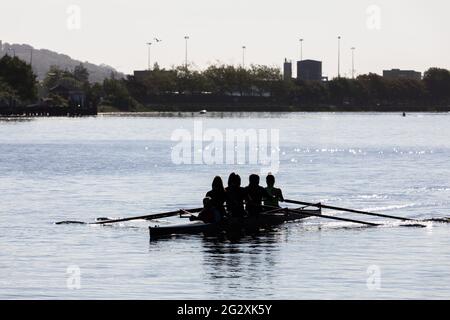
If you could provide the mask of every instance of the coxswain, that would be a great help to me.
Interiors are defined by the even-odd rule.
[[[191,215],[190,218],[191,221],[200,220],[204,222],[205,223],[217,223],[221,221],[221,215],[218,209],[213,206],[213,203],[211,198],[206,196],[203,200],[203,209],[199,212],[198,216],[195,216]]]

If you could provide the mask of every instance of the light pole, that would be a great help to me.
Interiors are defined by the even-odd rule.
[[[341,36],[338,36],[338,78],[340,78],[340,44]]]
[[[353,80],[355,75],[354,60],[354,50],[357,48],[353,47],[351,48],[352,52],[352,78]]]
[[[302,37],[300,40],[300,61],[303,61],[303,43],[304,39]]]
[[[186,35],[184,38],[185,40],[185,67],[187,70],[188,66],[188,44],[189,36]]]
[[[243,49],[242,56],[242,68],[245,69],[245,54],[246,46],[242,46],[242,51]]]
[[[151,68],[151,47],[152,43],[150,42],[147,43],[148,47],[148,69],[150,72]]]

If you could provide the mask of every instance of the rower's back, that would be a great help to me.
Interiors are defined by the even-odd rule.
[[[228,181],[228,187],[224,190],[226,190],[226,199],[227,209],[229,213],[230,213],[232,217],[243,217],[247,214],[244,209],[245,191],[241,186],[241,177],[233,172],[230,175]]]
[[[266,182],[267,186],[265,189],[267,192],[271,197],[268,197],[264,198],[264,205],[270,207],[280,207],[279,202],[280,201],[284,201],[282,190],[278,188],[274,187],[275,182],[275,178],[272,174],[268,174],[266,178]]]
[[[246,209],[249,215],[256,215],[263,211],[262,204],[262,200],[265,198],[271,198],[271,197],[264,188],[259,185],[260,180],[258,175],[252,174],[249,178],[249,185],[245,188],[246,196]]]
[[[225,207],[224,209],[224,204],[226,200],[226,196],[225,191],[222,180],[220,176],[216,176],[213,180],[212,185],[212,189],[206,193],[206,197],[212,198],[211,199],[211,205],[217,209],[220,213],[222,217],[223,218],[226,214]]]

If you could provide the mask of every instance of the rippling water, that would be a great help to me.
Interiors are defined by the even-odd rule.
[[[175,129],[193,130],[194,120],[202,120],[204,128],[229,129],[280,129],[280,168],[276,181],[283,189],[286,197],[415,218],[450,216],[450,114],[410,114],[404,118],[397,114],[351,114],[311,113],[263,114],[238,114],[122,116],[101,116],[94,118],[43,118],[24,121],[0,120],[0,298],[43,298],[232,299],[289,299],[450,298],[450,225],[428,224],[426,228],[402,228],[398,222],[340,213],[339,216],[386,223],[382,228],[363,228],[351,224],[313,218],[284,225],[270,232],[233,241],[201,236],[193,236],[150,242],[146,222],[138,221],[105,227],[80,225],[54,225],[57,220],[93,221],[97,217],[124,217],[199,206],[213,176],[219,174],[224,177],[233,170],[244,177],[260,168],[256,165],[176,165],[171,161],[172,134]],[[67,272],[68,267],[80,268],[80,289],[70,289],[73,274]],[[159,220],[157,224],[176,223],[176,217]]]

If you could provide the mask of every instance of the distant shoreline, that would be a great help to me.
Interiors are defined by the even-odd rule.
[[[278,105],[197,105],[152,105],[140,107],[136,110],[122,110],[108,106],[98,106],[98,113],[131,113],[166,112],[198,112],[205,110],[208,112],[231,112],[235,113],[246,112],[326,112],[341,112],[345,113],[350,112],[405,112],[409,113],[416,112],[428,112],[432,113],[441,112],[450,112],[450,106],[365,106],[361,107],[351,106],[334,106],[330,105],[316,106],[300,106]]]

